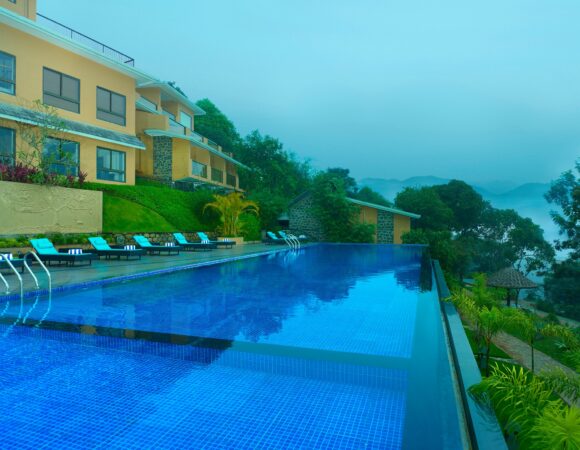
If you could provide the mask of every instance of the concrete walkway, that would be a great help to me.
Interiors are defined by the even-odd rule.
[[[73,266],[59,265],[48,266],[52,276],[53,287],[65,285],[83,283],[121,276],[130,275],[222,259],[232,257],[248,255],[278,250],[285,250],[286,246],[258,244],[247,244],[245,245],[237,245],[230,249],[217,249],[201,252],[187,252],[183,251],[178,255],[167,256],[163,255],[159,256],[144,255],[141,260],[132,259],[128,261],[124,259],[96,260],[90,265],[78,265]],[[2,273],[8,281],[11,287],[11,294],[18,293],[19,285],[15,275],[3,269]],[[47,285],[46,276],[37,263],[32,269],[39,279],[40,287],[44,289]],[[35,285],[31,276],[26,271],[22,276],[26,291],[35,290]],[[0,285],[0,296],[4,295],[4,286]]]

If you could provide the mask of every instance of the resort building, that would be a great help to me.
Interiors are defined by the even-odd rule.
[[[134,67],[135,59],[36,12],[36,0],[0,0],[0,164],[14,164],[35,152],[24,135],[26,128],[47,127],[46,111],[34,103],[38,101],[57,110],[60,126],[58,136],[49,136],[41,150],[44,157],[51,157],[53,171],[60,174],[77,176],[81,171],[87,174],[87,181],[133,185],[137,176],[152,178],[186,189],[207,186],[225,191],[239,190],[238,167],[246,167],[224,151],[219,145],[194,131],[195,117],[204,114],[203,110],[172,86]]]
[[[389,207],[349,198],[347,200],[359,207],[359,222],[367,224],[372,224],[375,229],[374,243],[382,244],[401,244],[403,234],[411,230],[411,219],[419,219],[420,215]],[[314,213],[314,206],[311,193],[307,191],[294,199],[288,207],[288,228],[295,233],[304,233],[320,241],[324,241],[325,237],[322,225]]]

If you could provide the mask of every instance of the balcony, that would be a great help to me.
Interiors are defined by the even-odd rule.
[[[216,168],[212,168],[211,171],[211,181],[217,182],[219,183],[223,183],[223,178],[224,172],[221,170]]]
[[[96,51],[113,60],[134,67],[135,63],[134,59],[129,56],[110,47],[75,30],[47,17],[37,13],[37,23],[42,26],[52,31],[70,39]]]
[[[216,143],[208,138],[205,138],[207,142],[207,146],[208,145],[216,150],[221,151],[221,147]]]
[[[186,127],[176,121],[170,117],[168,115],[169,125],[169,131],[170,131],[177,134],[186,135]]]

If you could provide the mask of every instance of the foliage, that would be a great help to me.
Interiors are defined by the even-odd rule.
[[[240,136],[234,125],[209,99],[205,98],[196,102],[196,105],[200,107],[205,111],[205,115],[196,116],[195,121],[195,127],[196,131],[216,142],[226,151],[235,153],[241,141]]]
[[[202,214],[205,204],[213,200],[213,195],[210,191],[202,190],[191,192],[185,192],[160,185],[139,184],[132,186],[92,183],[85,183],[84,188],[91,190],[99,190],[104,192],[104,197],[117,197],[141,205],[157,213],[173,226],[173,230],[190,231],[214,230],[218,224],[217,214],[206,213]],[[116,221],[121,221],[113,226],[121,225],[125,222],[123,226],[131,228],[132,214],[131,210],[118,209]],[[141,229],[129,230],[130,231],[163,231],[152,229],[147,230]]]
[[[340,181],[344,189],[347,196],[356,198],[356,195],[358,191],[358,186],[356,180],[350,176],[350,170],[345,168],[335,167],[333,168],[328,168],[326,171],[330,178]]]
[[[314,212],[321,224],[327,239],[332,242],[365,242],[369,243],[374,241],[374,226],[369,224],[363,224],[358,221],[358,216],[359,212],[356,206],[347,200],[347,195],[342,179],[329,172],[318,174],[315,178],[313,183],[312,194],[314,205]]]
[[[551,302],[562,315],[576,320],[580,320],[580,304],[578,301],[580,290],[580,261],[569,258],[567,260],[552,264],[552,271],[547,274],[544,280],[544,288],[547,299]]]
[[[402,191],[398,193],[395,199],[395,204],[398,208],[421,215],[421,218],[416,221],[417,228],[436,231],[450,231],[450,225],[453,221],[453,212],[441,199],[433,187],[423,187],[419,188],[406,188]]]
[[[560,250],[571,250],[570,258],[577,260],[580,256],[580,160],[577,160],[575,166],[576,176],[572,170],[563,173],[557,180],[553,182],[550,189],[545,197],[548,202],[553,203],[560,207],[561,212],[553,211],[551,213],[552,218],[560,229],[560,234],[564,239],[556,241],[556,248]]]
[[[282,195],[271,193],[269,190],[258,189],[253,191],[248,195],[248,199],[257,203],[260,207],[260,220],[261,228],[265,230],[276,230],[279,228],[278,223],[278,218],[287,208],[289,199]]]
[[[480,403],[492,406],[501,425],[507,435],[518,442],[521,448],[542,450],[547,449],[580,449],[580,417],[579,410],[575,406],[569,407],[562,401],[554,397],[551,385],[543,379],[526,372],[523,368],[509,368],[497,366],[492,369],[492,374],[477,385],[470,388],[470,392]]]
[[[367,186],[357,189],[357,192],[353,195],[350,196],[353,198],[362,201],[375,204],[384,206],[389,207],[393,206],[392,203],[379,193]]]
[[[259,213],[259,207],[255,202],[248,200],[244,200],[242,194],[237,192],[233,192],[225,196],[214,196],[214,201],[206,204],[203,209],[204,213],[208,208],[215,210],[219,215],[221,224],[220,231],[224,236],[231,237],[239,236],[240,231],[244,224],[240,219],[243,214],[255,214],[257,217]]]
[[[429,246],[432,258],[439,260],[442,266],[447,271],[462,278],[467,264],[465,260],[466,256],[463,249],[456,240],[453,240],[451,232],[446,230],[434,230],[417,228],[403,234],[402,238],[403,244],[423,244]]]
[[[61,175],[51,172],[43,172],[38,168],[26,166],[19,162],[13,165],[6,165],[0,164],[0,181],[6,181],[24,183],[42,184],[56,186],[74,188],[81,188],[86,178],[86,173],[80,171],[78,177]]]
[[[436,192],[441,200],[453,213],[453,217],[449,224],[453,231],[462,234],[473,232],[476,230],[481,222],[481,217],[484,210],[489,207],[488,202],[484,201],[481,195],[474,190],[471,186],[464,182],[459,180],[451,180],[448,184],[433,186],[434,191]]]
[[[261,226],[259,218],[255,215],[245,213],[240,216],[240,224],[241,222],[240,230],[241,236],[243,236],[246,241],[257,241],[261,240]]]

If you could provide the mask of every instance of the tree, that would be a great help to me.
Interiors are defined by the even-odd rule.
[[[358,186],[356,180],[350,176],[350,172],[349,169],[341,168],[335,167],[337,168],[329,168],[325,171],[334,179],[340,179],[347,196],[355,196],[358,191]]]
[[[544,280],[544,289],[546,297],[553,303],[561,314],[576,320],[580,320],[580,304],[579,300],[580,286],[580,261],[569,258],[567,260],[553,264],[552,269],[546,276]]]
[[[557,205],[561,208],[561,212],[553,211],[551,213],[552,218],[560,229],[560,235],[564,237],[563,240],[556,241],[556,248],[560,250],[571,250],[570,258],[580,259],[580,160],[576,160],[575,169],[579,176],[575,176],[572,170],[563,173],[556,181],[551,184],[551,188],[545,196],[546,200]]]
[[[352,198],[362,201],[388,207],[392,207],[392,203],[384,197],[384,196],[367,186],[358,189],[357,193],[353,195],[352,194]]]
[[[411,188],[409,187],[398,193],[395,199],[395,204],[398,208],[422,215],[416,222],[417,227],[429,230],[450,230],[453,220],[453,211],[442,201],[437,192],[433,187]]]
[[[241,140],[238,132],[232,121],[213,103],[209,99],[205,98],[196,102],[196,105],[205,110],[205,115],[196,116],[195,121],[195,127],[196,131],[221,145],[225,151],[236,153]]]
[[[358,223],[358,207],[348,201],[342,178],[336,177],[332,173],[324,172],[317,175],[313,181],[312,194],[314,205],[314,211],[316,216],[322,225],[326,238],[332,242],[374,242],[374,225]]]
[[[205,205],[203,211],[205,212],[208,208],[213,209],[220,214],[221,230],[224,236],[231,237],[235,237],[239,235],[240,227],[240,219],[244,213],[258,215],[259,211],[259,207],[255,202],[244,200],[241,193],[234,192],[224,196],[215,196],[215,201]]]
[[[453,219],[450,225],[452,230],[462,235],[476,230],[481,221],[482,213],[489,207],[489,203],[483,200],[482,196],[473,189],[474,188],[462,181],[457,180],[453,180],[446,184],[432,187],[443,202],[450,208],[453,213]]]

